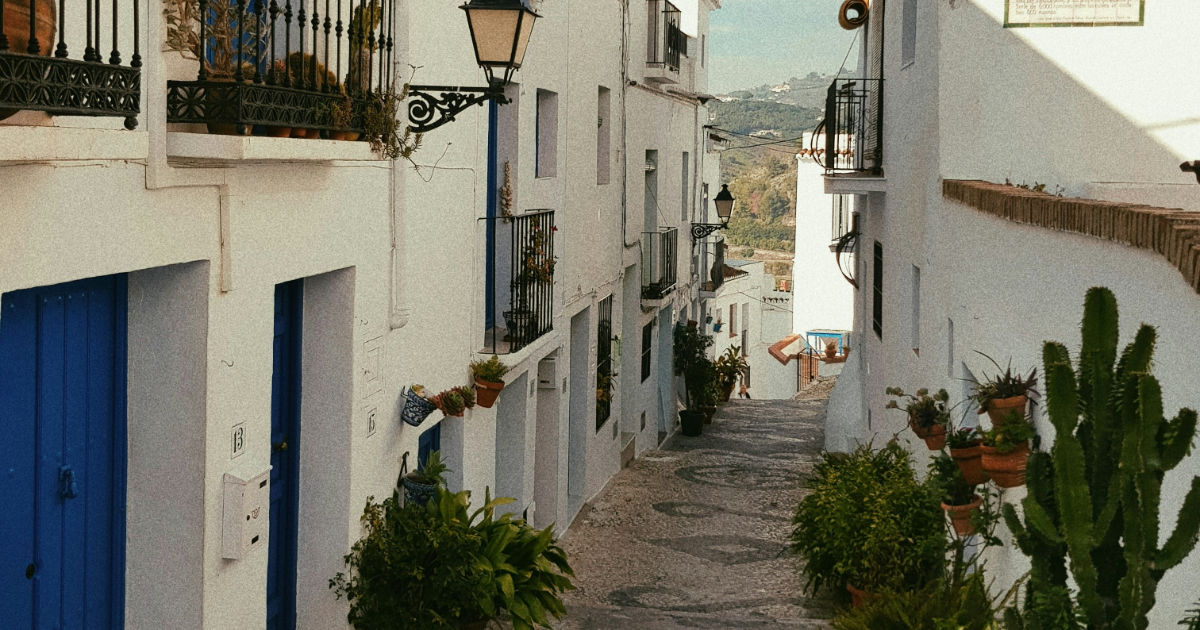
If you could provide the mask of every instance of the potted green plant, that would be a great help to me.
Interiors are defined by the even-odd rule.
[[[967,484],[976,485],[986,482],[988,478],[981,465],[981,452],[979,448],[981,441],[980,435],[975,428],[965,427],[947,432],[947,443],[950,455],[958,466]]]
[[[715,364],[718,375],[720,402],[728,402],[738,378],[749,366],[743,355],[741,346],[731,346],[718,358]]]
[[[454,389],[450,389],[439,393],[430,399],[447,417],[461,417],[466,407],[464,398],[458,390]]]
[[[401,395],[403,402],[401,410],[401,419],[406,423],[412,426],[418,426],[437,408],[435,404],[425,396],[425,388],[419,384],[413,384],[403,390]]]
[[[549,618],[561,618],[565,612],[560,594],[575,587],[569,578],[574,576],[564,551],[558,545],[551,528],[539,530],[507,513],[496,517],[495,508],[513,499],[492,499],[486,493],[484,505],[471,511],[469,491],[451,493],[442,488],[424,505],[401,503],[397,494],[378,504],[369,497],[362,517],[364,536],[355,542],[345,560],[348,569],[328,581],[338,598],[345,596],[349,604],[348,622],[358,630],[401,628],[480,629],[505,614],[515,630],[549,627]]]
[[[890,409],[899,409],[906,412],[909,426],[918,437],[924,440],[930,450],[939,450],[945,446],[947,428],[950,418],[947,407],[948,395],[945,389],[940,389],[931,396],[926,388],[919,388],[915,394],[906,394],[900,387],[889,387],[884,390],[889,395],[901,400],[891,400],[884,407]]]
[[[980,413],[987,412],[993,426],[1003,422],[1012,410],[1016,410],[1022,418],[1025,414],[1030,394],[1036,394],[1037,372],[1036,366],[1026,375],[1012,372],[1011,359],[1004,369],[991,357],[981,352],[975,351],[988,359],[995,367],[997,371],[992,377],[985,374],[983,379],[972,382],[972,398],[978,406]]]
[[[497,355],[492,355],[490,359],[472,361],[469,365],[473,378],[479,406],[486,408],[492,407],[498,395],[505,385],[502,377],[511,369],[500,361]]]
[[[1029,453],[1029,440],[1036,435],[1036,430],[1030,419],[1011,409],[1009,415],[991,429],[982,433],[981,456],[981,464],[984,471],[999,488],[1010,488],[1024,485],[1026,464]]]
[[[676,324],[673,333],[673,366],[675,374],[683,377],[685,394],[685,409],[679,412],[682,433],[686,436],[695,437],[701,434],[705,416],[701,408],[704,400],[705,390],[712,380],[713,364],[707,357],[707,348],[713,344],[712,337],[701,332],[695,323]]]
[[[969,536],[975,532],[970,516],[982,504],[982,497],[975,493],[973,484],[967,482],[955,460],[948,454],[940,453],[931,460],[928,480],[937,488],[941,495],[941,507],[950,518],[954,530],[959,537]]]
[[[907,451],[894,440],[877,451],[863,444],[849,454],[823,452],[807,484],[810,491],[800,503],[793,519],[790,548],[804,559],[802,571],[807,579],[806,590],[814,592],[825,586],[852,586],[863,594],[890,589],[916,590],[941,574],[947,544],[937,490],[930,484],[922,484],[916,480]]]
[[[440,457],[440,452],[435,450],[430,452],[425,462],[414,471],[409,472],[400,479],[404,489],[406,502],[412,502],[418,504],[424,504],[432,497],[438,487],[444,485],[444,474],[450,471]]]
[[[451,389],[460,396],[466,409],[474,408],[476,404],[476,397],[475,392],[471,387],[465,386],[456,386]]]

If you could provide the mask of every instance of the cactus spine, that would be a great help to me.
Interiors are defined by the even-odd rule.
[[[1023,524],[1011,506],[1004,507],[1004,516],[1021,550],[1031,557],[1030,591],[1042,598],[1037,611],[1027,604],[1024,622],[1027,628],[1060,627],[1064,617],[1073,616],[1063,568],[1067,559],[1078,590],[1075,600],[1089,628],[1097,630],[1145,630],[1158,583],[1165,572],[1178,564],[1194,549],[1200,529],[1200,477],[1193,477],[1173,533],[1160,548],[1158,538],[1161,479],[1189,454],[1198,419],[1195,411],[1185,407],[1170,421],[1164,420],[1160,384],[1149,372],[1155,339],[1155,328],[1144,324],[1117,359],[1118,319],[1116,299],[1108,289],[1095,287],[1086,293],[1078,369],[1073,371],[1067,349],[1057,342],[1046,342],[1043,349],[1048,414],[1057,434],[1051,452],[1031,455]],[[1060,599],[1047,608],[1046,596]]]

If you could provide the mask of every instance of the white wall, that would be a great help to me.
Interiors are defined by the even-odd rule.
[[[795,247],[792,269],[792,287],[793,295],[792,332],[800,334],[813,329],[847,330],[851,328],[853,320],[853,288],[838,271],[836,256],[829,248],[833,237],[831,197],[824,192],[824,169],[807,156],[797,156],[797,181]]]

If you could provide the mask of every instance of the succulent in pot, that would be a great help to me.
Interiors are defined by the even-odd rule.
[[[489,408],[493,405],[498,395],[505,385],[502,377],[511,369],[500,361],[497,355],[492,355],[490,359],[473,361],[469,365],[475,385],[478,404],[482,407]]]
[[[994,427],[1009,417],[1009,412],[1014,410],[1024,417],[1030,394],[1037,394],[1037,369],[1033,367],[1027,375],[1023,375],[1019,372],[1013,373],[1010,361],[1004,369],[991,357],[981,352],[975,351],[988,359],[995,367],[997,371],[992,377],[985,374],[983,379],[972,382],[972,398],[978,406],[980,413],[987,412]]]
[[[1029,440],[1037,434],[1035,428],[1030,420],[1013,409],[1004,420],[993,428],[982,433],[981,456],[981,464],[983,469],[997,486],[1003,488],[1010,488],[1024,485],[1026,463],[1029,453]]]
[[[440,452],[435,450],[430,452],[426,459],[417,470],[409,472],[401,478],[401,484],[404,488],[406,501],[424,505],[434,494],[437,488],[445,485],[444,474],[450,471],[440,457]]]
[[[945,445],[947,427],[950,417],[947,405],[949,396],[945,389],[940,389],[931,396],[927,388],[920,388],[913,394],[908,394],[898,387],[887,387],[885,393],[898,399],[889,401],[884,408],[902,410],[906,412],[909,426],[917,436],[924,440],[930,450],[939,450]]]
[[[929,480],[941,494],[941,506],[950,518],[955,531],[960,537],[974,534],[974,527],[971,522],[971,513],[981,505],[982,499],[974,490],[974,484],[968,483],[955,460],[949,455],[942,453],[931,460]]]
[[[989,476],[982,470],[980,445],[982,440],[977,430],[971,427],[962,427],[947,433],[947,443],[950,455],[957,464],[965,480],[973,486],[987,481]]]

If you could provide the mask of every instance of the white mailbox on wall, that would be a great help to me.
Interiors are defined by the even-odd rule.
[[[270,466],[224,473],[223,485],[222,557],[228,559],[242,559],[255,549],[266,546],[269,518],[270,484]]]

